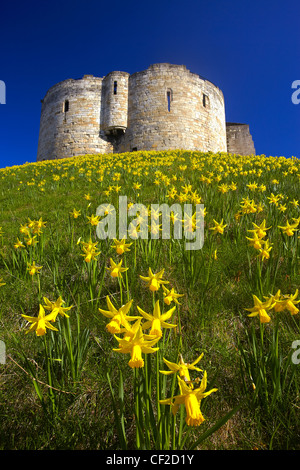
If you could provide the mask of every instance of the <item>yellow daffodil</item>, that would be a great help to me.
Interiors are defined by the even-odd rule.
[[[74,219],[78,218],[81,214],[81,212],[76,210],[75,207],[72,212],[70,214]]]
[[[36,240],[36,235],[32,237],[30,236],[25,240],[27,245],[30,246],[35,246],[38,242],[38,240]]]
[[[161,284],[165,284],[170,282],[162,279],[162,277],[164,273],[164,269],[155,274],[153,274],[153,273],[150,267],[149,266],[148,272],[148,276],[141,276],[140,274],[140,278],[147,283],[146,285],[150,290],[150,291],[154,292],[158,290]]]
[[[165,322],[172,316],[174,312],[176,307],[171,308],[168,312],[162,314],[160,309],[159,300],[157,300],[154,307],[153,313],[152,315],[147,313],[138,306],[137,307],[139,312],[147,321],[143,325],[143,330],[151,328],[149,334],[160,337],[162,336],[162,328],[175,328],[177,325],[170,324]]]
[[[128,230],[128,233],[131,239],[138,239],[139,237],[139,232],[141,232],[140,227],[140,225],[136,225],[135,227],[135,224],[131,223]]]
[[[26,236],[30,236],[30,228],[26,225],[21,225],[20,230],[21,233]]]
[[[255,231],[252,238],[246,237],[246,239],[250,241],[250,244],[248,244],[258,250],[262,248],[264,242],[263,242],[262,238],[259,237]]]
[[[259,256],[263,261],[270,258],[270,252],[272,249],[272,244],[270,244],[269,240],[265,240],[262,247],[259,250]]]
[[[69,316],[66,312],[70,310],[74,306],[67,307],[63,307],[63,305],[66,302],[62,299],[61,295],[55,302],[50,301],[48,298],[44,297],[43,299],[45,303],[43,306],[45,309],[50,311],[51,312],[55,312],[56,316],[55,314],[54,321],[59,313],[62,317],[66,317],[69,318]]]
[[[56,331],[58,331],[59,330],[49,323],[55,320],[57,314],[56,311],[52,311],[49,315],[45,315],[45,311],[43,306],[41,304],[39,307],[39,312],[38,317],[27,316],[27,315],[22,314],[22,317],[32,324],[25,334],[27,334],[30,332],[35,331],[37,336],[43,336],[46,332],[46,328]]]
[[[167,303],[165,304],[170,305],[172,301],[179,305],[179,303],[177,299],[184,296],[184,294],[179,294],[175,292],[174,288],[171,288],[171,290],[169,290],[163,285],[162,285],[164,293],[164,303]]]
[[[258,225],[253,222],[252,223],[254,227],[254,229],[250,230],[247,231],[251,232],[256,233],[256,234],[259,238],[263,238],[266,236],[267,232],[271,227],[271,226],[267,228],[266,226],[266,222],[264,219],[263,222],[259,225]]]
[[[158,336],[149,340],[148,341],[149,335],[144,335],[142,329],[141,324],[141,319],[138,319],[130,329],[130,334],[128,331],[123,339],[116,336],[115,337],[119,343],[119,347],[112,350],[125,354],[130,354],[131,358],[127,364],[132,368],[140,368],[144,366],[144,361],[142,357],[142,353],[148,354],[156,352],[160,348],[152,348],[159,340]]]
[[[173,214],[175,213],[172,210],[170,214],[170,219],[173,225],[176,224],[174,223],[180,220],[178,213]]]
[[[88,220],[89,218],[89,223],[94,226],[97,226],[100,220],[100,217],[98,216],[94,216],[92,213],[92,216],[87,216]]]
[[[119,241],[115,239],[112,241],[114,241],[114,245],[112,245],[112,248],[115,248],[117,253],[120,255],[124,254],[124,252],[126,252],[130,251],[129,247],[133,244],[132,243],[126,244],[125,242],[125,238],[120,241]]]
[[[203,377],[199,388],[195,389],[192,384],[188,384],[178,376],[178,382],[180,391],[179,395],[170,398],[159,400],[160,404],[166,405],[171,404],[173,416],[177,413],[180,405],[184,404],[186,411],[186,422],[188,426],[198,426],[205,420],[201,412],[200,407],[201,400],[206,397],[212,393],[217,391],[217,388],[214,388],[207,392],[205,392],[207,385],[207,374],[205,370],[203,376]]]
[[[298,295],[298,288],[295,293],[296,294],[286,295],[281,295],[280,290],[275,295],[272,300],[276,302],[274,308],[275,312],[280,312],[286,310],[287,310],[293,315],[298,314],[299,310],[295,305],[299,303],[300,303],[300,300],[296,301],[296,299]]]
[[[250,190],[254,191],[258,188],[258,184],[255,182],[251,183],[250,183],[246,185]]]
[[[295,207],[295,208],[299,206],[299,204],[298,200],[292,199],[294,200],[289,202]]]
[[[203,355],[203,352],[196,360],[191,363],[185,363],[181,354],[180,355],[180,360],[178,364],[170,362],[164,358],[163,359],[163,360],[170,370],[168,371],[164,371],[160,370],[161,373],[165,375],[170,375],[178,372],[181,379],[182,379],[186,382],[191,382],[190,373],[189,375],[189,370],[194,370],[199,372],[203,371],[197,367],[195,367],[198,362],[202,359]]]
[[[129,316],[128,313],[132,305],[133,300],[131,300],[120,308],[121,309],[116,309],[112,303],[108,296],[106,297],[107,305],[109,310],[104,310],[100,308],[98,310],[106,317],[112,319],[106,326],[107,330],[112,334],[118,334],[123,331],[122,326],[127,330],[130,330],[131,327],[129,323],[131,321],[136,320],[140,317],[134,316]]]
[[[17,242],[14,244],[14,248],[17,249],[23,248],[26,246],[22,243],[23,242],[18,239],[20,238],[17,238]]]
[[[96,251],[96,249],[91,248],[87,248],[83,246],[82,249],[84,252],[84,253],[80,255],[85,257],[85,262],[89,263],[92,261],[97,261],[97,256],[99,256],[100,252],[101,251]]]
[[[286,205],[284,204],[279,204],[278,209],[280,212],[285,212],[287,209]]]
[[[263,184],[262,183],[259,187],[259,191],[261,192],[265,192],[266,190],[266,186]]]
[[[192,233],[198,228],[197,226],[197,222],[196,218],[197,216],[196,212],[191,216],[187,214],[184,214],[184,218],[182,221],[184,225],[185,234],[186,233]]]
[[[121,186],[117,185],[115,185],[114,188],[115,192],[118,192],[116,193],[120,192],[121,188]]]
[[[275,204],[277,206],[280,199],[280,195],[275,196],[272,192],[270,197],[268,197],[268,198],[270,202],[270,204]]]
[[[47,222],[40,218],[39,220],[35,220],[34,223],[33,229],[33,233],[38,233],[40,236],[41,230],[41,229],[45,227]]]
[[[110,275],[113,277],[123,278],[122,277],[122,272],[124,272],[128,270],[128,268],[122,268],[122,264],[123,260],[121,260],[118,264],[114,262],[112,258],[110,258],[110,267],[106,267],[107,270],[110,271]]]
[[[288,236],[293,236],[295,231],[299,230],[297,228],[298,224],[297,223],[293,224],[291,224],[287,221],[285,226],[278,226],[278,228],[282,229],[283,233],[287,235]]]
[[[92,242],[91,237],[88,242],[81,241],[80,238],[78,242],[79,244],[80,242],[87,251],[95,250],[97,249],[96,247],[98,243],[99,242]]]
[[[260,321],[262,323],[266,323],[270,322],[271,318],[270,317],[267,313],[267,311],[271,310],[275,304],[272,298],[271,298],[264,302],[259,300],[259,298],[255,295],[253,295],[254,306],[253,307],[249,309],[250,308],[244,309],[251,312],[248,316],[251,317],[255,317],[253,316],[259,315]]]
[[[224,228],[228,225],[223,224],[223,218],[220,223],[213,219],[213,221],[215,224],[215,226],[210,228],[209,230],[212,230],[214,234],[220,233],[221,234],[225,233],[224,232]]]
[[[31,266],[30,263],[26,263],[28,264],[28,268],[26,269],[30,272],[28,273],[33,276],[33,275],[37,273],[38,275],[39,273],[39,272],[42,268],[44,266],[38,266],[34,263],[36,262],[34,260]]]

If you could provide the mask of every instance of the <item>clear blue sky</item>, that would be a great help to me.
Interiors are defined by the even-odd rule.
[[[253,137],[257,153],[275,156],[300,156],[300,106],[292,103],[292,82],[300,79],[300,0],[279,1],[275,0],[139,0],[120,1],[82,0],[2,1],[0,8],[0,79],[6,84],[6,105],[0,104],[0,167],[16,165],[36,161],[41,105],[40,101],[53,84],[69,78],[80,78],[87,73],[102,77],[111,71],[117,70],[132,73],[146,69],[150,64],[164,62],[186,65],[191,72],[199,74],[216,84],[225,93],[226,121],[248,123]]]

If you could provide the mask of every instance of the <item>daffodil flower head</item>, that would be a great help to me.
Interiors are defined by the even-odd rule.
[[[84,253],[81,255],[85,257],[85,262],[91,262],[92,260],[96,260],[98,255],[102,252],[98,251],[97,252],[96,244],[97,246],[98,242],[92,242],[91,238],[87,243],[82,241],[82,249]]]
[[[74,307],[73,306],[67,307],[63,307],[63,305],[66,302],[62,299],[61,295],[55,302],[50,301],[49,299],[45,297],[43,298],[45,305],[43,306],[45,309],[55,313],[54,320],[53,320],[54,322],[58,314],[62,316],[63,317],[69,318],[69,315],[65,312],[67,312]]]
[[[298,295],[298,288],[295,293],[295,294],[288,295],[284,295],[278,300],[276,305],[274,309],[278,312],[280,311],[287,310],[293,315],[298,314],[299,310],[295,305],[299,303],[300,303],[300,300],[296,301],[296,299]]]
[[[148,354],[156,352],[160,348],[152,348],[158,342],[159,338],[156,338],[148,340],[149,335],[144,335],[141,325],[141,318],[139,318],[134,324],[131,328],[131,333],[127,332],[124,338],[115,337],[119,343],[119,347],[112,350],[125,354],[130,353],[131,358],[127,364],[132,368],[140,368],[144,366],[144,361],[142,357],[142,353]]]
[[[253,234],[253,238],[246,237],[246,239],[250,241],[250,243],[249,245],[253,247],[257,250],[261,249],[263,245],[263,242],[262,237],[261,239],[255,231]]]
[[[294,232],[298,230],[297,228],[298,224],[297,223],[293,224],[291,224],[287,221],[286,225],[284,226],[278,226],[278,228],[282,229],[283,233],[284,233],[288,236],[290,236],[290,237],[294,235]]]
[[[172,317],[176,307],[171,308],[167,313],[161,314],[159,300],[157,300],[154,307],[153,313],[152,315],[147,313],[138,306],[137,307],[139,312],[147,321],[143,325],[143,330],[150,328],[149,336],[150,335],[156,336],[160,338],[162,335],[162,328],[175,328],[177,325],[170,324],[165,321]]]
[[[179,305],[179,303],[177,299],[184,296],[184,294],[179,294],[175,292],[174,288],[171,288],[171,290],[167,289],[163,284],[162,286],[164,293],[164,303],[168,305],[170,305],[172,301]]]
[[[224,233],[224,229],[227,225],[228,224],[223,224],[223,218],[220,223],[213,219],[213,221],[215,224],[215,226],[210,228],[210,230],[212,230],[214,234],[218,233],[222,234]]]
[[[162,279],[162,277],[164,273],[164,269],[163,269],[159,272],[155,274],[153,274],[153,273],[150,267],[149,266],[148,272],[148,276],[141,276],[140,274],[140,278],[147,283],[146,285],[150,290],[150,291],[154,292],[158,290],[161,284],[165,284],[170,282]]]
[[[251,308],[244,309],[251,312],[248,316],[251,317],[258,315],[261,323],[266,323],[270,322],[271,319],[267,312],[268,311],[272,309],[275,304],[275,303],[272,297],[266,301],[265,302],[261,301],[260,300],[256,295],[253,295],[254,306]]]
[[[258,225],[253,222],[252,223],[254,227],[255,228],[251,230],[247,230],[250,232],[254,232],[259,238],[263,238],[266,236],[267,232],[271,227],[271,226],[267,228],[266,225],[266,220],[262,220],[264,221],[259,225]]]
[[[130,268],[123,268],[122,265],[123,260],[121,260],[118,264],[113,261],[111,257],[110,259],[110,267],[106,267],[106,269],[110,271],[111,276],[114,277],[122,278],[122,273],[128,270]]]
[[[75,207],[72,212],[70,214],[74,219],[78,218],[81,214],[81,212],[76,210]]]
[[[198,387],[196,390],[192,384],[188,384],[178,376],[177,378],[180,391],[179,395],[170,398],[159,400],[160,404],[168,404],[172,406],[172,412],[174,416],[182,403],[185,407],[186,413],[186,422],[188,426],[198,426],[202,424],[204,420],[204,418],[201,412],[200,407],[201,400],[212,393],[217,391],[217,388],[214,388],[207,392],[205,392],[207,385],[207,374],[205,370],[203,376],[199,389]]]
[[[129,316],[128,313],[132,305],[133,300],[131,300],[120,308],[121,309],[116,309],[112,303],[108,295],[106,298],[107,304],[109,311],[99,308],[100,313],[101,313],[106,317],[112,319],[106,326],[107,330],[112,334],[118,334],[123,331],[129,331],[131,327],[129,323],[131,321],[136,320],[140,317],[134,316]],[[123,326],[124,330],[121,330]]]
[[[81,243],[85,249],[86,248],[88,250],[95,250],[96,248],[96,244],[97,246],[98,242],[92,242],[91,237],[88,242],[81,241],[79,238],[79,243]]]
[[[121,255],[125,252],[131,251],[129,249],[129,248],[132,244],[133,243],[126,244],[125,242],[125,238],[120,241],[114,239],[114,245],[112,245],[112,248],[115,248],[117,253],[120,255]]]
[[[21,225],[20,230],[21,233],[26,236],[30,236],[30,228],[26,225]]]
[[[283,305],[280,301],[282,298],[281,292],[279,289],[275,295],[271,295],[270,297],[272,300],[272,308],[273,308],[275,312],[280,312],[284,310],[284,306]],[[270,298],[268,297],[263,297],[267,300]]]
[[[203,352],[196,360],[191,363],[185,363],[181,354],[180,355],[180,359],[179,363],[173,363],[163,358],[163,360],[170,370],[168,371],[164,371],[160,370],[161,373],[165,375],[170,375],[178,372],[181,379],[182,379],[187,382],[191,382],[190,373],[189,375],[189,370],[194,370],[202,373],[202,369],[196,367],[196,365],[202,358],[203,356]]]
[[[14,244],[14,248],[17,249],[23,248],[26,246],[22,243],[23,242],[18,239],[20,238],[17,238],[17,242]]]
[[[28,264],[28,268],[26,269],[30,272],[28,273],[33,276],[33,275],[37,273],[38,275],[39,273],[39,272],[42,268],[44,266],[37,266],[35,263],[35,261],[33,261],[31,266],[29,262]]]
[[[265,240],[262,247],[259,250],[259,256],[262,260],[269,259],[270,257],[270,252],[272,249],[272,244],[270,244],[269,240]]]
[[[97,226],[100,220],[100,216],[94,216],[92,213],[92,216],[87,216],[88,220],[89,218],[89,223],[94,226]]]
[[[31,237],[33,236],[28,236],[28,238],[26,240],[26,244],[29,246],[34,246],[39,242],[36,239],[36,234],[35,236]]]
[[[22,314],[22,317],[32,324],[25,334],[27,334],[30,332],[35,331],[37,336],[43,336],[46,332],[47,328],[55,331],[59,330],[49,323],[55,320],[57,314],[55,310],[50,313],[51,314],[45,315],[45,310],[44,308],[41,304],[39,307],[39,313],[37,317],[28,316]]]

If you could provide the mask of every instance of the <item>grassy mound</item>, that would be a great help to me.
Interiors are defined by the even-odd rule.
[[[142,448],[209,449],[299,449],[299,389],[300,369],[296,341],[300,340],[298,307],[299,269],[299,161],[293,158],[202,153],[177,150],[165,152],[141,152],[107,155],[89,155],[67,159],[25,164],[0,170],[1,187],[0,336],[2,352],[0,368],[0,449],[129,449]],[[186,369],[182,384],[175,373],[167,375],[159,371],[171,371],[165,360],[183,367],[201,357],[195,369]],[[161,237],[167,220],[155,217],[155,204],[173,207],[169,217],[170,237]],[[130,346],[137,326],[141,327],[134,340],[138,346],[144,341],[152,351],[141,348],[141,356],[122,346],[123,334]],[[183,399],[178,407],[163,403],[168,397],[188,395],[199,401],[195,408]],[[114,238],[101,239],[97,228],[100,221],[111,227],[116,220]],[[121,320],[121,331],[114,315],[124,304],[128,306],[129,323]],[[121,249],[120,220],[126,221],[126,251]],[[204,237],[203,246],[190,250],[187,245],[202,233]],[[200,388],[216,391],[208,397],[194,393]],[[180,238],[174,235],[177,219],[183,228]],[[164,321],[153,323],[159,308]],[[157,336],[157,323],[162,336]]]

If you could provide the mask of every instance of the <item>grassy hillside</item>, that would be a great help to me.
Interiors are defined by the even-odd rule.
[[[87,156],[46,162],[32,163],[0,170],[0,225],[1,229],[0,290],[0,335],[3,362],[0,366],[0,449],[129,449],[141,448],[188,449],[299,449],[299,413],[300,347],[295,341],[300,340],[299,321],[299,192],[300,160],[262,156],[248,157],[180,151],[164,152],[138,152],[115,155]],[[171,239],[157,238],[164,222],[160,219],[153,225],[140,206],[139,217],[128,215],[126,252],[119,243],[119,196],[127,196],[127,209],[137,202],[151,210],[151,204],[179,204],[183,211],[176,216],[186,223],[182,238],[174,238],[176,215],[170,221]],[[97,223],[105,219],[107,213],[116,214],[116,240],[98,238]],[[193,236],[200,225],[204,207],[204,243],[202,249],[186,250],[188,233]],[[101,204],[107,205],[107,212],[97,218],[96,211]],[[194,211],[192,220],[184,211],[184,203]],[[147,238],[139,238],[146,223],[149,229]],[[165,401],[180,394],[181,400]],[[128,224],[136,219],[136,230]],[[199,359],[193,368],[185,367]]]

